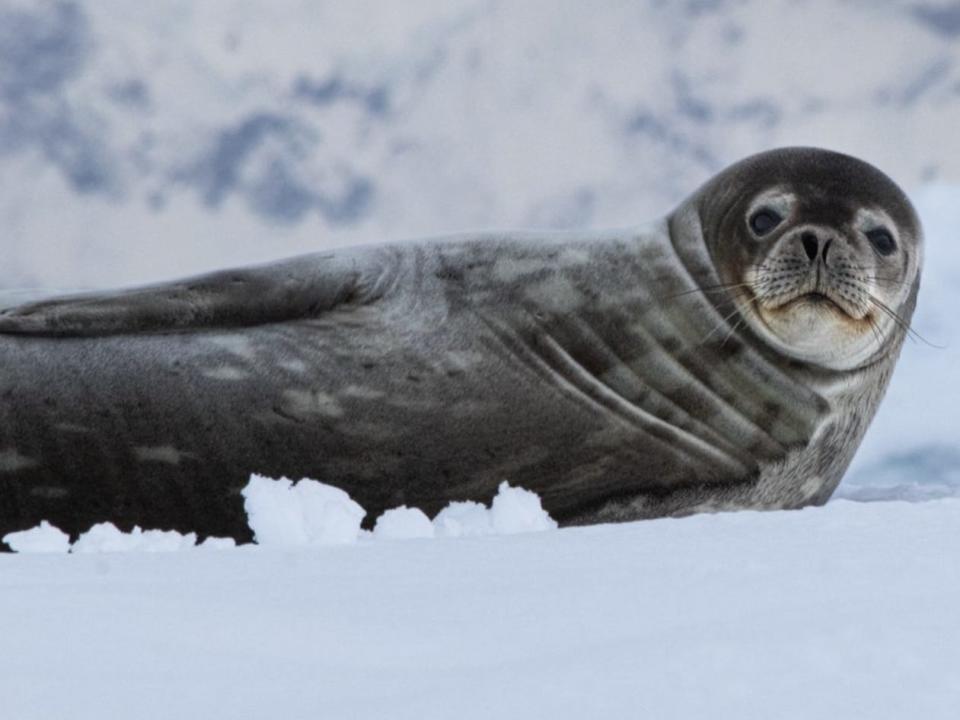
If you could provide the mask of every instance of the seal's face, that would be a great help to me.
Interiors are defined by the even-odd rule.
[[[706,195],[716,222],[703,228],[722,280],[731,289],[739,313],[758,336],[781,352],[796,359],[835,369],[848,369],[865,364],[901,339],[912,307],[921,258],[921,235],[918,221],[906,197],[888,178],[872,167],[853,158],[822,150],[779,150],[746,160],[720,176],[733,175]]]

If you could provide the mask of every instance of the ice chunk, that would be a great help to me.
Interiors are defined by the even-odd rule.
[[[39,526],[24,531],[9,533],[1,539],[16,553],[67,553],[70,548],[69,536],[59,529],[46,521],[42,521]]]
[[[505,480],[499,487],[491,508],[476,502],[452,502],[438,514],[433,521],[436,533],[440,537],[476,536],[494,534],[510,534],[555,529],[557,524],[542,507],[539,496],[534,492],[518,487],[512,487]]]
[[[556,529],[557,524],[542,507],[540,497],[535,493],[519,487],[512,487],[505,481],[500,484],[497,494],[493,500],[491,511],[493,531],[498,534],[509,534]]]
[[[71,551],[75,553],[120,552],[127,552],[135,550],[140,544],[142,530],[136,526],[131,533],[124,533],[111,523],[106,522],[92,526],[87,532],[83,533],[73,545]]]
[[[366,512],[341,489],[308,479],[303,479],[295,484],[288,478],[273,479],[254,474],[242,492],[249,525],[259,545],[278,547],[296,547],[314,545],[348,544],[356,542],[360,532],[360,524]]]
[[[421,509],[402,506],[384,512],[377,520],[374,529],[374,538],[379,539],[399,539],[432,538],[434,534],[434,527],[427,515]]]

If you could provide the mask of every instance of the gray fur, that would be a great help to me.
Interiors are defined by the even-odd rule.
[[[739,197],[767,181],[771,165],[801,168],[781,181],[844,169],[852,159],[822,151],[782,150],[739,164],[711,182],[666,220],[645,228],[597,234],[494,234],[341,250],[139,290],[59,299],[14,308],[0,315],[0,535],[47,519],[74,535],[101,520],[249,539],[239,491],[251,473],[315,478],[345,489],[372,514],[406,502],[434,513],[451,500],[489,500],[502,479],[537,491],[553,516],[565,524],[632,519],[738,507],[796,507],[825,501],[838,483],[884,391],[904,334],[894,325],[869,363],[840,371],[785,357],[739,321],[729,293],[703,291],[722,283],[713,221],[723,216],[718,197]],[[908,206],[885,209],[905,227],[916,220]],[[908,320],[918,284],[900,310]]]

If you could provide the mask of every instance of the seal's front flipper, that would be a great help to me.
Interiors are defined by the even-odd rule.
[[[0,334],[70,337],[175,332],[218,327],[237,327],[313,318],[335,309],[368,303],[380,296],[385,272],[369,251],[353,250],[310,255],[256,267],[224,271],[173,282],[122,291],[73,295],[17,306],[0,312]]]

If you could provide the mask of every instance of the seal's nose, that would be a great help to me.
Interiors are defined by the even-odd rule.
[[[812,262],[816,260],[819,253],[824,263],[827,261],[827,255],[831,245],[833,238],[829,238],[824,241],[822,245],[822,251],[820,240],[814,232],[810,231],[805,231],[800,236],[800,240],[808,259]]]

